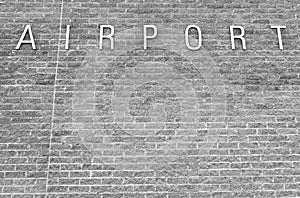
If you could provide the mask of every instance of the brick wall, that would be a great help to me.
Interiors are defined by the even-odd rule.
[[[0,197],[50,197],[148,198],[156,197],[167,198],[234,197],[300,197],[299,186],[300,182],[299,125],[300,108],[299,19],[300,3],[296,0],[267,1],[259,0],[226,0],[214,1],[192,0],[41,0],[0,0]],[[192,23],[201,27],[203,44],[200,50],[192,51],[186,48],[184,40],[184,29]],[[101,24],[113,25],[115,29],[115,50],[109,50],[110,43],[105,39],[103,51],[99,49],[99,28]],[[236,50],[231,49],[229,25],[239,25],[244,27],[247,50],[242,50],[241,41],[236,41]],[[31,25],[37,48],[33,51],[29,44],[22,45],[20,50],[14,50],[26,24]],[[143,50],[143,25],[157,25],[158,37],[148,41],[149,49]],[[271,29],[269,25],[287,25],[282,33],[284,51],[279,49],[276,29]],[[70,49],[65,51],[66,24],[71,26]],[[198,36],[195,31],[190,31],[191,44],[197,42]]]

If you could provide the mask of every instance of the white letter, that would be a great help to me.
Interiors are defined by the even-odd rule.
[[[235,44],[234,39],[240,39],[242,42],[243,49],[246,50],[246,42],[244,37],[243,37],[245,33],[245,31],[243,27],[241,26],[230,26],[231,41],[232,45],[232,49],[235,49]],[[233,34],[233,30],[236,28],[240,29],[241,33],[241,34],[236,36]]]
[[[285,26],[271,26],[272,29],[277,29],[277,33],[279,42],[279,47],[282,51],[283,49],[282,38],[281,33],[281,29],[285,29],[287,27]]]
[[[151,39],[155,38],[157,35],[157,30],[156,26],[152,25],[144,25],[144,48],[146,51],[147,47],[147,40],[148,38]],[[148,28],[152,28],[154,32],[153,35],[149,36],[151,35],[147,36],[147,30]]]
[[[101,25],[100,28],[100,49],[103,49],[103,39],[105,38],[110,39],[111,43],[111,49],[114,49],[114,37],[113,39],[114,31],[114,27],[111,25]],[[111,32],[110,33],[109,35],[104,35],[104,28],[109,28]]]
[[[200,48],[202,44],[202,36],[201,31],[199,27],[195,25],[191,25],[187,26],[187,27],[185,31],[185,42],[188,49],[192,50],[196,50],[200,49]],[[188,32],[190,28],[196,28],[198,32],[199,37],[199,41],[198,46],[194,47],[192,47],[189,43],[188,36]]]
[[[68,50],[69,48],[69,44],[70,30],[70,25],[67,25],[66,34],[66,38],[65,49]]]
[[[36,48],[32,32],[31,27],[30,25],[26,25],[21,37],[16,47],[17,51],[18,49],[19,51],[21,44],[31,44],[33,49],[35,50]],[[25,35],[26,37],[27,31],[29,34],[30,40],[25,40],[24,42]]]

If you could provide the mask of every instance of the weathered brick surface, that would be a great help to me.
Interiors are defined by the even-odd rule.
[[[61,4],[57,1],[30,1],[9,0],[5,1],[0,1],[0,22],[1,26],[0,35],[0,132],[0,191],[1,197],[32,197],[35,195],[39,196],[45,194],[47,181],[50,131],[54,80],[54,73],[56,61],[58,39],[60,10]],[[37,50],[31,50],[31,45],[23,45],[20,50],[15,50],[16,45],[23,31],[26,24],[31,24],[34,36],[36,40]]]
[[[300,197],[300,159],[299,118],[300,114],[299,59],[300,45],[299,21],[300,5],[297,0],[272,1],[254,0],[226,0],[214,1],[192,0],[36,0],[0,0],[0,149],[0,197],[75,197],[126,198],[225,197]],[[202,31],[203,43],[201,50],[191,51],[186,48],[184,41],[184,29],[191,24],[199,25]],[[109,50],[109,42],[105,42],[104,50],[99,50],[99,27],[102,23],[113,25],[115,29],[115,50]],[[246,32],[247,50],[242,50],[240,41],[236,41],[237,49],[231,50],[229,25],[242,25]],[[31,50],[30,45],[23,45],[20,50],[14,50],[26,24],[31,24],[38,50]],[[149,41],[149,49],[143,51],[143,25],[152,24],[158,27],[158,38]],[[282,32],[284,50],[279,50],[276,31],[269,25],[287,25]],[[66,25],[71,25],[70,50],[64,50]],[[197,38],[196,32],[191,32],[190,41],[195,42]]]

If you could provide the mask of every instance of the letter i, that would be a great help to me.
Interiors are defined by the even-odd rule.
[[[67,27],[66,32],[66,36],[65,49],[68,50],[69,49],[69,45],[70,31],[70,25],[67,25],[66,29]]]

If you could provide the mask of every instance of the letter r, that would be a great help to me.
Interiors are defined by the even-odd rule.
[[[240,39],[242,42],[242,46],[245,51],[246,49],[246,42],[244,37],[243,37],[245,33],[245,31],[243,27],[241,26],[230,26],[230,30],[231,38],[232,49],[235,49],[235,44],[234,39]],[[233,30],[235,29],[240,29],[241,33],[240,35],[234,35]]]
[[[114,31],[114,27],[111,25],[101,25],[100,28],[100,49],[103,49],[103,39],[106,38],[110,40],[111,44],[111,49],[114,49],[114,37],[113,39]],[[104,34],[104,28],[109,28],[111,32],[109,33],[111,34],[105,35]]]

